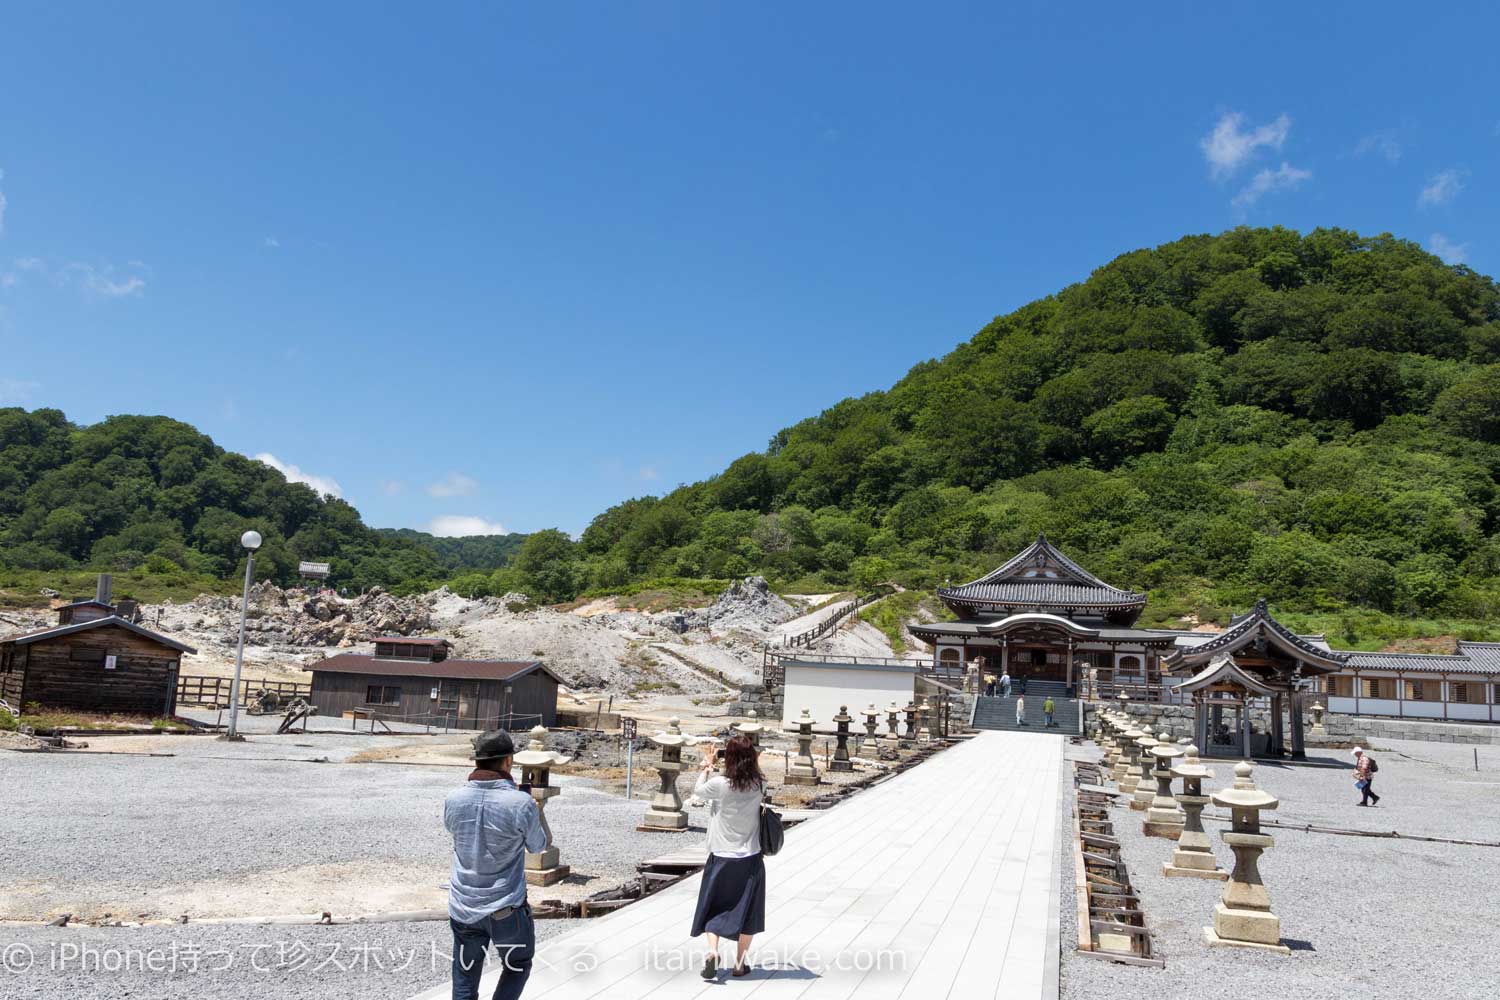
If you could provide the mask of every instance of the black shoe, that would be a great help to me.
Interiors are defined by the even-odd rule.
[[[1355,804],[1358,806],[1363,807],[1367,805],[1367,803],[1362,801]]]
[[[702,970],[701,975],[704,980],[711,981],[715,979],[717,974],[717,955],[711,955],[706,959]]]
[[[731,974],[732,976],[737,978],[747,976],[751,970],[747,963],[735,967]]]

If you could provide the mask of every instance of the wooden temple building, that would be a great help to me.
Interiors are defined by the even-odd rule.
[[[1220,631],[1137,628],[1147,595],[1106,583],[1074,562],[1042,535],[1031,545],[985,577],[936,592],[958,620],[910,625],[911,634],[933,646],[931,670],[943,677],[963,676],[970,691],[983,692],[982,677],[1009,674],[1012,680],[1060,683],[1068,696],[1099,700],[1127,696],[1138,701],[1194,705],[1196,743],[1207,754],[1242,756],[1303,756],[1304,713],[1316,701],[1334,713],[1482,722],[1500,722],[1500,644],[1460,641],[1449,654],[1377,653],[1333,650],[1323,635],[1300,635],[1276,619],[1263,599]]]

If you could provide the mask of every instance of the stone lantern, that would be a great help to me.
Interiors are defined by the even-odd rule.
[[[1123,733],[1121,776],[1118,780],[1119,791],[1128,795],[1133,795],[1141,778],[1141,758],[1142,748],[1137,741],[1148,736],[1141,730],[1130,728]]]
[[[934,709],[928,698],[925,696],[919,710],[919,725],[918,738],[924,742],[930,742],[934,737]]]
[[[753,746],[758,750],[761,744],[761,735],[765,727],[758,722],[758,716],[756,710],[752,708],[746,713],[751,721],[737,724],[733,727],[737,733],[745,735],[750,739]]]
[[[829,769],[834,772],[848,772],[853,771],[853,765],[849,755],[848,743],[852,718],[848,713],[846,705],[841,705],[839,712],[832,720],[836,727],[836,745]]]
[[[1227,945],[1290,954],[1290,949],[1281,943],[1278,917],[1271,912],[1270,900],[1258,869],[1259,856],[1274,843],[1272,837],[1261,832],[1259,815],[1262,810],[1278,808],[1279,800],[1256,787],[1251,777],[1252,765],[1243,761],[1234,767],[1236,778],[1232,788],[1220,790],[1211,796],[1213,803],[1230,811],[1233,825],[1220,836],[1235,852],[1234,866],[1215,912],[1213,927],[1204,928],[1205,938],[1210,945]]]
[[[1313,721],[1308,733],[1309,737],[1315,740],[1325,740],[1329,737],[1324,722],[1326,707],[1320,702],[1315,702],[1311,707]]]
[[[904,709],[906,730],[900,744],[903,749],[909,749],[914,747],[917,734],[917,726],[916,717],[918,709],[913,699]]]
[[[1147,731],[1135,741],[1140,750],[1133,762],[1138,772],[1137,781],[1132,793],[1130,808],[1139,811],[1147,811],[1155,795],[1151,775],[1153,763],[1152,751],[1159,741]]]
[[[817,785],[820,779],[812,753],[813,730],[814,720],[810,717],[808,709],[804,707],[797,721],[798,730],[797,734],[798,748],[797,755],[790,767],[786,782],[790,784],[805,785]]]
[[[1176,760],[1184,755],[1184,751],[1171,742],[1169,733],[1163,732],[1158,736],[1158,743],[1150,751],[1155,764],[1152,774],[1156,782],[1156,792],[1150,803],[1147,817],[1143,824],[1143,832],[1149,836],[1177,840],[1184,827],[1184,815],[1172,793],[1172,766]]]
[[[879,759],[877,730],[880,713],[874,703],[870,703],[867,709],[860,713],[864,716],[865,734],[859,744],[858,758],[867,761],[875,761]]]
[[[1112,776],[1122,792],[1133,791],[1133,786],[1127,789],[1127,773],[1133,749],[1133,740],[1144,734],[1135,729],[1128,716],[1122,716],[1115,739],[1116,743],[1115,761],[1113,768]],[[1136,732],[1137,736],[1133,737],[1128,734]]]
[[[661,757],[656,766],[661,783],[638,831],[683,832],[688,828],[688,818],[677,783],[678,777],[684,768],[681,755],[683,747],[692,743],[692,739],[681,732],[679,719],[674,717],[669,720],[668,728],[650,737],[651,742],[660,748]]]
[[[1163,874],[1168,877],[1186,877],[1223,880],[1228,878],[1228,873],[1219,867],[1211,848],[1210,838],[1203,828],[1201,814],[1210,799],[1202,794],[1202,780],[1213,776],[1212,770],[1201,765],[1196,745],[1188,745],[1184,758],[1172,768],[1172,774],[1183,781],[1183,791],[1176,796],[1184,812],[1183,826],[1170,862],[1163,864]]]
[[[899,741],[898,727],[899,723],[898,717],[900,710],[896,702],[891,701],[887,710],[887,720],[888,732],[882,737],[886,742],[895,743]]]
[[[559,863],[560,853],[555,844],[545,812],[547,800],[561,793],[561,788],[550,785],[550,771],[552,767],[567,763],[572,759],[547,749],[545,742],[548,730],[539,725],[530,730],[530,740],[525,750],[515,754],[512,761],[522,769],[522,783],[529,787],[529,792],[537,805],[539,823],[545,835],[546,843],[541,852],[525,852],[525,877],[528,884],[547,886],[562,880],[570,873],[570,867]]]

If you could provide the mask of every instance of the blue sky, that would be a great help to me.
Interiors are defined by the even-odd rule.
[[[7,4],[0,49],[0,405],[57,406],[78,422],[124,412],[164,413],[193,423],[226,447],[273,460],[353,501],[374,526],[580,530],[610,503],[707,477],[786,426],[845,397],[888,386],[919,360],[943,354],[997,315],[1079,279],[1120,252],[1241,223],[1390,231],[1493,274],[1500,209],[1500,63],[1492,53],[1500,17],[1490,5],[1264,4],[1231,13],[1208,4],[658,4]]]

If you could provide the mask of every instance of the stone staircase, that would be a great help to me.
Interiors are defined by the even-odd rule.
[[[1010,697],[978,697],[973,724],[976,729],[1027,732],[1045,732],[1075,735],[1079,732],[1080,701],[1065,696],[1066,686],[1059,682],[1029,681],[1025,695],[1025,725],[1018,725],[1015,716],[1015,703],[1019,692],[1013,687]],[[1055,701],[1054,728],[1048,729],[1043,726],[1043,705],[1050,696]]]

